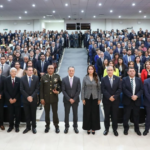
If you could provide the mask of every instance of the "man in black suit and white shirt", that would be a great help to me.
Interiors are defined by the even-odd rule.
[[[15,115],[15,131],[18,132],[19,132],[20,115],[21,100],[20,97],[20,78],[16,77],[17,69],[13,67],[13,68],[10,69],[10,75],[12,76],[7,77],[5,81],[4,87],[5,99],[8,106],[9,118],[9,127],[7,131],[7,132],[11,132],[14,127],[14,113]]]
[[[78,111],[79,95],[81,90],[81,86],[80,79],[78,77],[74,76],[75,68],[73,67],[69,67],[68,69],[68,73],[69,75],[64,78],[63,77],[62,84],[62,92],[64,96],[63,99],[65,110],[65,128],[64,133],[68,133],[69,125],[69,119],[70,107],[72,107],[73,111],[73,125],[75,133],[79,133],[78,128],[77,122],[78,120]]]
[[[23,94],[23,100],[22,98],[24,109],[24,110],[26,118],[26,128],[23,132],[24,134],[31,130],[30,120],[31,122],[32,120],[32,131],[35,135],[37,131],[36,130],[36,115],[37,99],[37,94],[39,90],[39,81],[38,76],[33,75],[33,69],[32,67],[28,67],[26,71],[26,74],[28,75],[23,76],[20,81],[20,89],[22,96]]]

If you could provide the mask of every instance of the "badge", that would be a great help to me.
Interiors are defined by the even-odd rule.
[[[54,78],[54,82],[57,82],[59,80],[56,78]]]
[[[47,80],[43,81],[46,83],[49,81]]]

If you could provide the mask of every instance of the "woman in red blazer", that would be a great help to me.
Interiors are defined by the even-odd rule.
[[[143,69],[141,73],[141,79],[143,84],[144,82],[144,80],[148,78],[150,78],[150,61],[146,61],[144,66],[146,66],[144,68],[146,69]]]

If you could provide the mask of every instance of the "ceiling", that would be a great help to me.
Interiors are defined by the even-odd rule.
[[[43,16],[46,16],[45,20],[52,20],[69,19],[68,16],[70,16],[70,19],[120,19],[117,17],[121,15],[121,19],[150,19],[150,0],[0,0],[0,20],[19,20],[20,16],[22,20],[39,19],[43,19]],[[50,14],[54,15],[52,16],[47,17],[46,15],[50,15]],[[132,6],[132,3],[135,3],[135,6]],[[35,4],[35,7],[32,7],[32,4]],[[68,6],[66,7],[65,5],[67,2]],[[81,10],[85,10],[82,14]],[[109,10],[113,10],[112,14]],[[27,14],[23,13],[27,10]],[[140,10],[143,12],[139,13],[139,11]],[[101,3],[101,6],[99,6],[99,3]],[[55,13],[52,12],[55,10]],[[3,5],[2,9],[1,5]],[[97,17],[93,18],[93,16]],[[146,18],[143,17],[146,16]]]

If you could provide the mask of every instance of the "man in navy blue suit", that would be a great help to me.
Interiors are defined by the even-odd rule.
[[[108,66],[107,69],[107,71],[108,75],[103,78],[102,79],[101,85],[103,96],[103,103],[104,107],[105,121],[104,119],[105,130],[103,134],[106,135],[107,135],[109,131],[110,121],[110,117],[111,115],[112,125],[113,131],[115,136],[118,136],[117,127],[118,129],[118,112],[120,100],[121,86],[121,81],[119,77],[113,75],[113,73],[114,71],[112,66]]]
[[[144,90],[144,104],[146,111],[146,118],[145,127],[145,131],[143,133],[144,137],[145,136],[149,133],[150,125],[150,78],[149,78],[145,80],[144,81],[144,88],[143,86]]]
[[[140,78],[136,77],[135,76],[136,73],[135,68],[129,68],[128,71],[128,76],[124,78],[123,77],[122,84],[123,99],[124,111],[124,121],[123,119],[124,133],[125,135],[129,135],[128,134],[129,127],[128,122],[130,118],[131,113],[132,109],[133,111],[134,129],[138,136],[139,135],[140,137],[141,133],[139,129],[139,114],[141,103],[141,96],[143,93],[143,87],[142,82]]]
[[[114,50],[114,54],[117,53],[119,53],[119,55],[122,55],[122,50],[120,42],[119,44],[118,42],[116,50]]]
[[[130,50],[128,50],[127,53],[127,55],[123,57],[124,63],[125,64],[128,66],[128,62],[130,61],[134,61],[135,59],[136,58],[132,55],[132,51]]]

